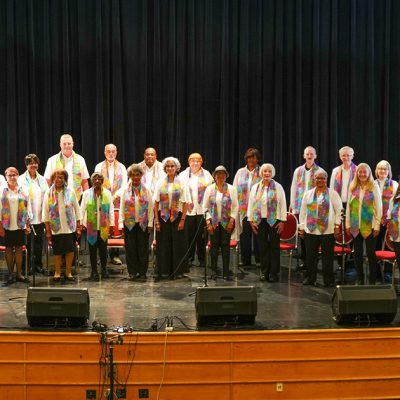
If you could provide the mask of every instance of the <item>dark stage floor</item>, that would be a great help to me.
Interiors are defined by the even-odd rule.
[[[165,330],[166,317],[173,319],[174,330],[182,331],[196,330],[195,295],[196,288],[203,285],[204,268],[193,267],[187,277],[179,280],[155,282],[151,276],[144,282],[134,282],[127,280],[126,267],[121,273],[121,268],[109,265],[112,272],[109,279],[98,282],[87,281],[90,269],[87,264],[80,268],[79,278],[76,282],[54,283],[51,277],[40,275],[36,276],[36,287],[73,287],[88,288],[90,297],[90,312],[89,327],[94,321],[111,326],[129,326],[135,330],[148,331],[157,324],[158,330]],[[288,260],[287,256],[282,256],[282,281],[278,283],[259,282],[256,266],[239,271],[238,277],[227,283],[221,279],[209,280],[208,286],[244,286],[253,285],[257,288],[258,310],[255,326],[240,326],[233,324],[222,326],[211,326],[203,329],[316,329],[335,328],[339,327],[332,319],[331,298],[335,289],[301,285],[302,276],[298,272],[292,274],[292,284],[287,284]],[[26,314],[26,306],[27,284],[15,283],[9,286],[0,288],[0,301],[2,305],[0,313],[0,329],[28,329]],[[0,272],[2,281],[6,279],[6,266],[2,259]],[[399,314],[390,326],[400,326]],[[85,255],[80,259],[88,264],[88,259]],[[364,321],[359,326],[363,327],[368,326],[368,322]]]

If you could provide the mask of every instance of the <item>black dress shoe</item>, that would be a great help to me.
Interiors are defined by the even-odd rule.
[[[102,269],[101,273],[101,277],[104,279],[109,278],[109,274],[107,270],[108,269],[103,268],[105,269]]]
[[[225,276],[222,278],[226,281],[232,281],[232,277],[230,276]]]
[[[260,281],[266,281],[267,280],[265,275],[263,274],[261,274],[260,277]]]
[[[29,279],[24,276],[20,275],[21,276],[17,276],[16,279],[17,282],[28,283],[30,282]]]
[[[91,273],[90,278],[89,276],[89,281],[99,281],[99,277],[98,273]]]

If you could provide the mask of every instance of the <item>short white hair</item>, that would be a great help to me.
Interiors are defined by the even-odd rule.
[[[341,156],[343,152],[347,151],[352,153],[353,157],[354,155],[354,149],[352,147],[348,146],[343,146],[343,147],[339,149],[339,156]]]
[[[318,176],[316,175],[321,175],[321,174],[325,176],[326,180],[328,178],[328,174],[323,168],[319,167],[314,173],[314,177]]]
[[[172,161],[175,165],[177,170],[177,172],[179,172],[181,168],[181,165],[178,159],[174,157],[170,156],[163,159],[162,163],[164,172],[166,172],[166,167],[165,169],[166,164],[168,161]]]
[[[259,173],[262,178],[263,173],[266,168],[270,168],[272,172],[272,179],[275,176],[276,172],[275,167],[270,163],[265,163],[261,165],[259,172]]]

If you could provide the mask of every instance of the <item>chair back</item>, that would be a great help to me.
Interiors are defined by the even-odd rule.
[[[294,238],[296,238],[296,242],[297,240],[298,228],[298,222],[296,216],[292,213],[288,212],[287,215],[287,219],[284,223],[284,227],[280,235],[280,239],[284,241],[288,241]]]
[[[119,210],[118,208],[114,208],[114,226],[112,232],[112,238],[121,238],[122,236],[121,230],[120,230],[118,226],[119,224]]]
[[[337,242],[336,243],[341,246],[342,245],[346,245],[350,244],[353,240],[353,238],[350,233],[349,235],[344,228],[344,224],[341,224],[339,230],[340,228],[340,239],[335,241]]]
[[[391,237],[388,229],[386,229],[385,238],[383,245],[383,250],[387,249],[393,252],[395,251],[392,238]]]

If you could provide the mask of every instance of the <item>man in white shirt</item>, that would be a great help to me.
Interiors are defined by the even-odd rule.
[[[110,143],[105,146],[104,153],[106,159],[96,165],[95,172],[101,173],[104,178],[103,186],[111,192],[113,200],[114,207],[119,209],[121,192],[126,186],[128,181],[126,167],[116,159],[117,155],[117,147],[113,144]],[[119,256],[119,249],[111,249],[109,254],[112,264],[121,266],[122,262]]]
[[[138,164],[143,169],[144,173],[142,179],[142,183],[149,189],[154,193],[156,182],[160,179],[166,176],[166,174],[164,171],[162,163],[157,160],[157,154],[154,148],[149,147],[145,149],[144,156],[144,160]]]
[[[61,151],[58,154],[54,155],[48,159],[46,169],[44,175],[50,187],[52,185],[51,176],[56,169],[65,169],[68,173],[68,186],[74,189],[76,196],[79,201],[84,190],[89,188],[88,180],[90,176],[84,158],[73,151],[74,142],[72,136],[69,134],[63,134],[60,138],[60,147]]]

